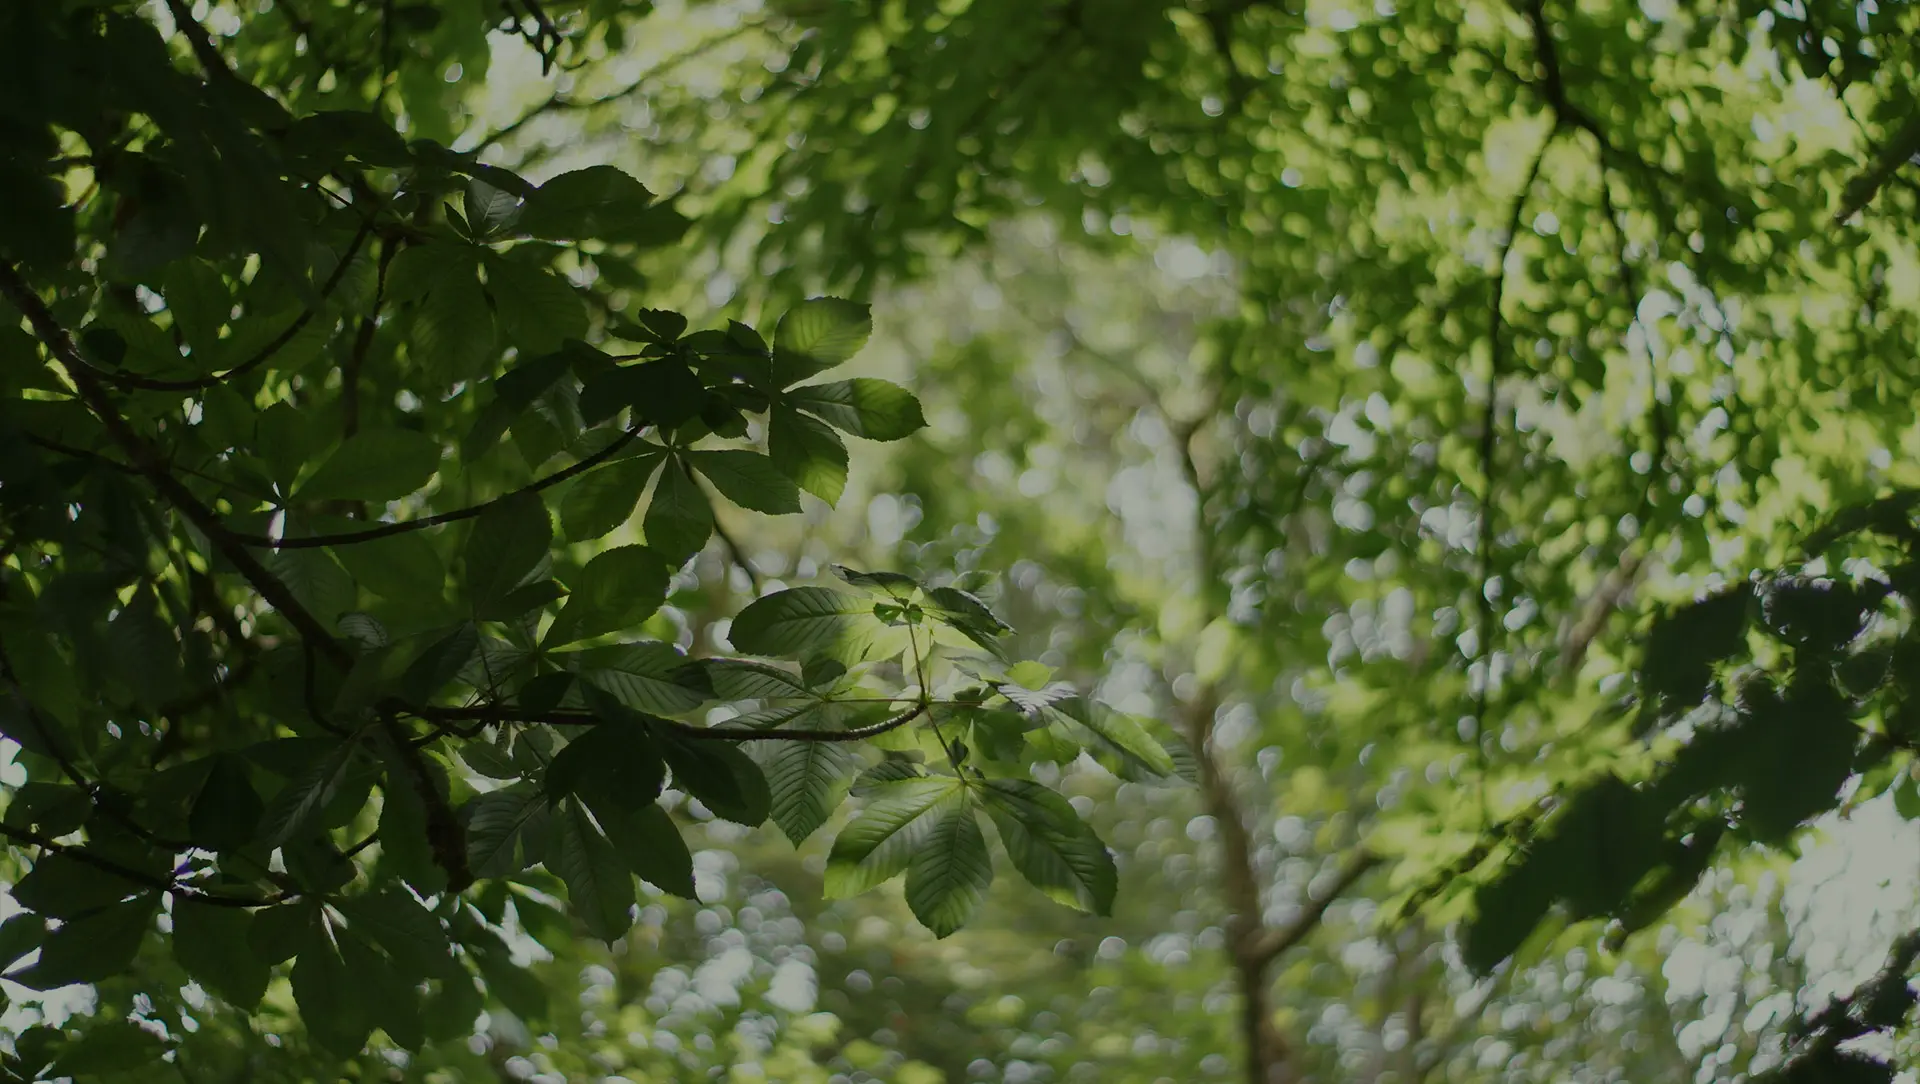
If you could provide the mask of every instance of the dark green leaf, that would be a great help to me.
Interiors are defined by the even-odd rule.
[[[662,469],[643,520],[643,529],[648,546],[676,568],[703,549],[714,528],[713,512],[706,496],[679,459],[669,458]]]
[[[446,931],[435,917],[404,891],[389,889],[371,894],[338,900],[335,904],[356,932],[371,940],[403,967],[424,975],[437,971],[449,956],[450,944]]]
[[[505,336],[525,353],[542,354],[559,349],[565,340],[583,338],[587,331],[587,313],[579,296],[567,281],[548,271],[529,267],[507,259],[490,259],[487,263],[488,289]]]
[[[752,654],[798,658],[827,657],[850,665],[871,658],[885,658],[906,646],[906,630],[887,626],[875,616],[871,598],[817,587],[800,587],[765,595],[742,610],[732,621],[727,638],[737,650]]]
[[[148,887],[82,859],[55,852],[42,855],[33,865],[32,869],[11,888],[11,895],[22,906],[52,918],[73,919],[124,899]],[[112,860],[96,848],[88,848],[84,853],[98,859]]]
[[[572,484],[561,504],[560,518],[566,537],[575,542],[597,539],[618,528],[632,516],[650,478],[659,465],[659,460],[648,457],[621,460],[592,471]]]
[[[941,820],[940,809],[961,795],[965,784],[951,777],[921,777],[876,783],[866,790],[865,803],[856,818],[838,833],[830,853],[825,878],[825,894],[830,898],[847,898],[866,891],[907,870],[915,854]]]
[[[606,832],[607,838],[631,871],[645,881],[665,891],[687,899],[696,899],[692,857],[684,840],[667,812],[656,804],[650,803],[636,810],[612,809],[604,810],[598,805],[593,806],[594,815]]]
[[[148,931],[152,928],[160,897],[155,893],[112,905],[74,919],[47,936],[36,965],[10,977],[33,990],[49,990],[70,984],[97,982],[127,971]]]
[[[440,555],[422,532],[408,532],[370,541],[333,547],[329,550],[359,585],[391,601],[413,604],[429,603],[439,604],[444,594],[446,571]]]
[[[639,182],[613,166],[599,165],[561,174],[544,183],[527,199],[518,224],[520,229],[532,236],[555,240],[597,239],[619,241],[640,227],[653,197]]]
[[[923,818],[933,821],[909,860],[905,892],[906,901],[917,919],[938,937],[944,938],[959,929],[976,911],[993,879],[992,864],[969,792],[963,787],[944,799]]]
[[[847,361],[864,346],[872,331],[871,312],[866,305],[834,298],[816,298],[802,302],[784,315],[776,328],[774,354],[777,376],[783,387]]]
[[[460,810],[467,837],[469,869],[479,878],[505,877],[518,872],[539,859],[540,832],[544,830],[546,803],[539,791],[529,786],[515,786],[475,797]]]
[[[143,1069],[153,1070],[167,1050],[167,1044],[155,1034],[130,1021],[107,1021],[87,1028],[78,1040],[64,1048],[52,1066],[51,1075],[84,1079],[97,1075]]]
[[[440,444],[420,432],[402,429],[370,429],[348,437],[300,488],[296,498],[305,501],[351,500],[395,501],[422,488],[437,471],[441,455]]]
[[[631,910],[635,899],[632,878],[626,863],[598,830],[580,804],[570,802],[552,818],[551,835],[547,850],[547,866],[566,883],[572,909],[593,936],[610,943],[625,934],[632,924]]]
[[[833,505],[837,503],[845,488],[849,472],[848,453],[839,436],[823,423],[809,416],[785,407],[775,407],[771,412],[769,424],[769,454],[775,465],[802,489]]]
[[[548,552],[552,542],[552,524],[544,504],[536,494],[516,494],[494,504],[480,516],[465,546],[466,585],[470,596],[479,607],[501,599],[522,582]]]
[[[581,679],[611,694],[627,706],[640,711],[666,715],[677,714],[695,709],[714,695],[709,675],[674,645],[656,642],[638,642],[611,646],[555,657],[579,673]]]
[[[589,561],[577,578],[571,596],[543,639],[543,646],[549,649],[601,634],[631,628],[655,612],[665,600],[672,569],[652,549],[635,545],[606,550]]]
[[[665,763],[662,752],[642,723],[628,719],[599,723],[577,737],[554,756],[545,776],[546,792],[553,801],[571,793],[592,799],[600,807],[632,810],[656,800],[665,781]]]
[[[44,920],[37,915],[20,912],[0,923],[0,971],[5,971],[22,957],[40,946],[47,932]]]
[[[1013,866],[1048,898],[1077,909],[1103,915],[1110,913],[1116,889],[1116,873],[1112,858],[1105,846],[1062,796],[1031,780],[989,780],[981,791],[982,801],[995,824]]]
[[[251,1012],[264,995],[269,979],[269,966],[250,946],[254,915],[247,910],[177,899],[172,909],[174,956],[184,970],[210,991],[237,1008]]]
[[[919,401],[904,388],[887,381],[870,378],[869,377],[791,389],[787,400],[791,405],[810,412],[835,427],[856,436],[878,441],[892,441],[904,438],[926,426]]]
[[[343,790],[357,759],[355,747],[348,743],[338,743],[301,774],[288,782],[267,805],[261,823],[263,837],[269,844],[278,845],[319,825],[324,810]]]
[[[463,622],[443,637],[432,643],[411,663],[401,679],[402,693],[415,704],[427,701],[458,676],[478,650],[480,640],[477,628],[471,622]]]
[[[359,1053],[365,1046],[373,1026],[368,1017],[366,990],[338,949],[333,938],[316,927],[301,950],[291,973],[292,991],[303,1022],[311,1035],[326,1049],[339,1057],[349,1057]]]
[[[771,740],[751,743],[752,754],[764,771],[771,797],[770,815],[796,847],[823,825],[843,798],[858,758],[838,743]]]
[[[768,514],[782,514],[800,511],[797,486],[794,480],[780,471],[768,457],[744,450],[690,451],[686,457],[690,465],[706,477],[723,496],[739,506]]]
[[[250,771],[244,759],[232,753],[220,753],[212,757],[205,783],[194,802],[190,816],[190,839],[196,846],[217,850],[240,847],[252,841],[258,831],[265,807],[253,785]]]
[[[733,743],[663,734],[658,743],[672,774],[674,787],[701,801],[716,816],[745,825],[756,826],[766,821],[770,811],[771,799],[767,781],[759,766]]]

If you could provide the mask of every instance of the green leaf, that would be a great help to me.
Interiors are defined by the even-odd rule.
[[[721,494],[739,506],[768,514],[786,514],[800,511],[797,486],[794,480],[781,472],[768,457],[745,450],[690,451],[686,457],[691,466],[705,476]]]
[[[1479,888],[1475,895],[1475,914],[1462,933],[1462,958],[1473,973],[1484,976],[1521,947],[1539,924],[1553,904],[1559,869],[1542,862],[1522,859],[1502,871],[1493,881]]]
[[[189,823],[189,839],[197,846],[212,850],[222,850],[244,846],[255,839],[265,807],[253,785],[250,771],[244,759],[232,753],[220,753],[212,757],[206,780],[192,806]]]
[[[337,900],[335,904],[356,932],[370,939],[403,967],[423,975],[435,973],[449,957],[450,943],[446,931],[435,917],[404,891],[388,889],[376,893]]]
[[[518,216],[520,199],[513,194],[477,178],[470,178],[466,185],[464,205],[465,214],[471,226],[484,238],[492,236],[511,226]]]
[[[268,803],[261,822],[263,837],[268,844],[278,846],[320,824],[322,813],[341,791],[356,760],[355,747],[350,743],[338,743],[300,775],[289,781]]]
[[[727,638],[737,650],[751,654],[795,658],[826,657],[849,665],[898,650],[906,641],[906,630],[891,628],[876,618],[871,598],[818,587],[799,587],[766,595],[744,608],[732,622]]]
[[[839,900],[860,894],[907,870],[915,854],[941,820],[941,807],[958,796],[966,784],[952,777],[920,777],[877,783],[867,791],[866,800],[857,817],[838,834],[830,852],[825,877],[825,895]]]
[[[46,916],[62,919],[78,918],[141,891],[145,886],[79,858],[56,852],[41,855],[27,874],[12,886],[10,894],[21,905]],[[88,848],[83,853],[111,861],[111,856],[98,853],[98,848]]]
[[[514,494],[490,506],[479,518],[465,545],[465,580],[470,597],[480,609],[503,598],[522,582],[548,552],[552,543],[552,523],[544,504],[536,493]]]
[[[1893,789],[1893,799],[1896,810],[1903,819],[1910,820],[1920,819],[1920,782],[1917,782],[1909,770],[1903,773]]]
[[[418,979],[401,973],[394,963],[379,953],[353,929],[335,930],[343,964],[356,981],[364,1001],[367,1022],[385,1032],[395,1044],[408,1051],[418,1051],[425,1041]]]
[[[478,628],[472,622],[462,622],[446,635],[428,646],[409,665],[401,679],[402,693],[416,703],[427,701],[454,680],[468,664],[478,649],[480,641]]]
[[[1064,797],[1031,780],[988,780],[981,791],[982,800],[997,829],[1013,866],[1035,887],[1055,901],[1080,910],[1103,915],[1110,914],[1117,883],[1113,859],[1099,837],[1083,822]]]
[[[538,860],[540,839],[536,837],[545,818],[546,803],[540,792],[531,786],[521,785],[478,795],[460,809],[466,832],[468,865],[474,875],[481,879],[510,876]]]
[[[614,719],[595,725],[574,739],[554,756],[544,777],[548,799],[556,801],[570,793],[591,799],[598,808],[636,809],[657,799],[665,780],[665,760],[645,725],[634,720]]]
[[[46,936],[38,962],[28,970],[8,977],[32,989],[49,990],[72,984],[96,982],[127,972],[153,922],[160,900],[156,893],[108,906],[72,920]]]
[[[810,692],[799,676],[770,664],[734,659],[707,659],[700,661],[719,699],[736,700],[799,697],[811,697]]]
[[[40,916],[24,912],[19,912],[0,923],[0,971],[4,971],[28,953],[40,947],[46,935],[46,923]]]
[[[803,489],[831,505],[837,504],[847,484],[849,473],[848,453],[840,437],[820,421],[783,406],[775,406],[770,413],[768,445],[770,456],[776,466]]]
[[[679,459],[669,458],[661,471],[643,521],[643,530],[648,545],[671,565],[677,568],[703,549],[714,529],[713,512],[705,494]]]
[[[51,1076],[81,1079],[104,1074],[154,1068],[168,1049],[166,1042],[153,1033],[130,1021],[106,1021],[86,1027],[78,1040],[63,1049],[50,1070]]]
[[[663,732],[658,743],[673,774],[673,786],[697,799],[718,817],[751,827],[763,823],[769,815],[771,798],[767,781],[759,766],[732,742],[712,739],[696,739]]]
[[[645,225],[645,214],[654,198],[639,182],[613,166],[597,165],[561,174],[547,181],[527,198],[517,226],[531,236],[553,240],[599,239],[619,242]]]
[[[969,791],[961,787],[934,807],[924,819],[933,821],[910,858],[904,896],[913,914],[937,937],[944,938],[962,927],[977,909],[991,883],[994,869]]]
[[[303,548],[277,551],[264,560],[267,570],[288,587],[298,601],[324,625],[332,626],[342,614],[353,608],[356,590],[352,579],[324,549]]]
[[[513,964],[510,950],[488,931],[484,935],[467,939],[468,945],[492,996],[509,1011],[526,1021],[542,1021],[549,1012],[549,992],[546,985],[530,971]],[[465,1023],[469,1028],[473,1022],[470,1017]]]
[[[437,609],[442,605],[445,591],[446,567],[439,554],[424,533],[415,531],[393,535],[369,541],[331,547],[330,551],[357,584],[393,602],[430,605]]]
[[[621,460],[594,470],[573,483],[562,501],[560,515],[563,529],[569,541],[578,542],[600,538],[622,525],[632,516],[650,478],[659,465],[659,459],[648,457]]]
[[[437,471],[441,455],[440,445],[425,434],[407,429],[369,429],[348,437],[300,488],[295,499],[305,501],[355,500],[362,501],[392,501],[408,495],[424,487]]]
[[[269,965],[254,952],[249,943],[254,914],[246,910],[176,898],[172,910],[173,932],[171,941],[174,956],[184,970],[207,989],[235,1007],[250,1012],[257,1006],[266,991],[270,973]]]
[[[872,332],[871,312],[867,305],[835,298],[822,298],[806,300],[787,312],[778,323],[775,334],[774,357],[776,376],[783,387],[848,361],[865,345]]]
[[[365,1046],[373,1026],[368,1016],[368,1004],[365,987],[342,956],[333,939],[316,927],[300,951],[291,975],[292,992],[307,1030],[322,1047],[339,1057],[350,1057],[359,1053]]]
[[[390,303],[404,303],[419,300],[431,292],[448,289],[463,290],[470,283],[477,285],[475,276],[485,250],[471,244],[437,241],[407,246],[400,251],[390,264],[386,278],[384,296]]]
[[[573,912],[580,918],[590,934],[608,944],[625,934],[632,925],[631,909],[635,901],[632,876],[625,862],[592,822],[579,803],[570,803],[553,817],[546,866],[566,883]]]
[[[635,544],[606,550],[589,561],[577,578],[573,592],[541,642],[547,650],[582,639],[633,627],[658,610],[665,599],[672,571],[655,551]]]
[[[846,794],[847,786],[860,760],[838,743],[771,740],[751,743],[752,754],[763,770],[771,794],[771,817],[797,847],[823,825]]]
[[[1054,701],[1039,708],[1036,714],[1045,719],[1064,719],[1090,732],[1122,754],[1159,776],[1172,776],[1175,772],[1175,765],[1170,754],[1136,719],[1079,696],[1071,696]]]
[[[204,260],[190,258],[174,262],[168,267],[163,286],[167,310],[172,314],[174,325],[193,348],[197,360],[216,352],[220,329],[227,324],[233,305],[232,294],[220,272]]]
[[[254,920],[248,934],[248,946],[263,963],[272,966],[294,957],[305,945],[320,915],[316,904],[303,901],[262,908],[254,912]]]
[[[414,315],[409,347],[423,374],[433,383],[444,385],[484,375],[495,356],[495,319],[477,279],[464,278],[437,283]]]
[[[602,810],[598,805],[593,808],[595,817],[606,831],[607,838],[632,872],[655,887],[686,899],[697,899],[691,853],[668,813],[656,804],[650,803],[635,810]]]
[[[812,413],[833,426],[853,435],[876,441],[893,441],[905,438],[926,425],[919,401],[906,389],[887,381],[870,378],[869,377],[791,389],[786,400],[792,405]]]
[[[622,704],[639,711],[670,715],[691,711],[712,698],[713,689],[706,672],[674,645],[657,642],[638,642],[611,646],[556,657],[587,682],[615,696]]]
[[[611,418],[623,408],[632,408],[634,420],[647,422],[664,431],[675,429],[699,416],[712,397],[697,375],[678,358],[662,358],[640,363],[608,367],[588,378],[582,386],[583,417],[590,422]]]
[[[1641,670],[1643,681],[1651,692],[1683,708],[1696,704],[1705,696],[1715,664],[1737,652],[1744,644],[1753,598],[1752,586],[1744,583],[1684,607],[1657,620],[1649,632]]]
[[[494,258],[487,261],[488,289],[505,336],[525,353],[542,354],[559,349],[566,340],[584,338],[587,332],[587,314],[584,304],[569,282],[550,271],[528,267],[508,259]]]

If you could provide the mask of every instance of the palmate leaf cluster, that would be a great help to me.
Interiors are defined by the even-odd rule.
[[[675,819],[691,810],[752,826],[771,819],[797,844],[825,826],[850,792],[861,810],[831,847],[829,890],[850,895],[903,874],[913,913],[942,936],[971,916],[993,875],[986,822],[1021,875],[1067,906],[1104,912],[1115,894],[1112,857],[1065,799],[1025,777],[1029,761],[1094,752],[1130,775],[1173,773],[1168,744],[1007,654],[1005,625],[973,594],[892,574],[843,571],[845,587],[791,587],[755,600],[731,622],[732,658],[690,657],[665,610],[693,584],[679,572],[716,535],[716,502],[769,516],[800,512],[803,492],[833,504],[849,477],[845,436],[898,441],[926,424],[910,391],[877,378],[824,379],[868,340],[867,307],[831,297],[797,303],[765,334],[743,323],[696,331],[682,315],[644,307],[635,258],[685,230],[680,213],[621,170],[595,165],[533,181],[450,149],[442,65],[485,62],[484,32],[516,29],[552,58],[563,42],[536,4],[501,18],[453,4],[339,9],[294,39],[251,8],[219,38],[184,6],[76,2],[9,6],[0,16],[0,125],[11,152],[0,166],[0,358],[0,730],[21,749],[0,828],[19,874],[0,943],[7,978],[41,991],[78,983],[168,1000],[126,976],[162,958],[223,1002],[249,1011],[287,990],[321,1052],[355,1056],[376,1029],[407,1051],[467,1037],[484,1006],[530,1003],[502,923],[558,897],[592,937],[618,940],[634,921],[635,880],[691,898],[694,866]],[[7,1073],[81,1077],[218,1063],[231,1054],[167,1026],[36,1028],[15,1042]],[[597,3],[570,15],[569,33],[617,38],[624,7]]]

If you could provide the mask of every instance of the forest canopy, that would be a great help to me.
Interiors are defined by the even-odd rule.
[[[655,5],[622,0],[51,2],[0,11],[0,727],[5,745],[4,1071],[14,1079],[1000,1079],[1893,1080],[1906,1045],[1920,908],[1873,919],[1866,969],[1808,947],[1792,858],[1848,816],[1920,816],[1914,386],[1920,283],[1916,21],[1910,4],[916,2]],[[1713,987],[1669,958],[1682,943],[1727,959]]]

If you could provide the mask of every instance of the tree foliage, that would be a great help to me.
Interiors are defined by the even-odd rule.
[[[1055,900],[1099,912],[1113,902],[1113,859],[1068,802],[1017,777],[1030,735],[1105,743],[1170,768],[1144,731],[1084,702],[1069,715],[1009,677],[1004,622],[956,584],[840,569],[843,586],[775,589],[733,617],[729,657],[688,653],[666,608],[691,584],[680,573],[737,509],[777,516],[839,497],[849,470],[844,437],[897,441],[926,424],[910,392],[878,378],[825,379],[869,338],[868,307],[828,297],[797,302],[765,334],[739,321],[700,331],[677,313],[643,307],[633,260],[685,231],[679,212],[611,165],[557,172],[537,183],[449,148],[455,120],[441,75],[450,63],[485,70],[488,33],[519,30],[553,62],[580,42],[613,40],[634,13],[606,3],[568,12],[564,38],[537,4],[501,15],[458,4],[326,9],[325,24],[284,26],[290,12],[244,11],[215,30],[184,6],[83,3],[9,6],[4,19],[7,214],[0,228],[0,294],[7,304],[0,494],[7,536],[0,620],[0,728],[21,750],[0,833],[25,861],[3,935],[11,980],[36,990],[116,982],[150,954],[167,952],[187,978],[242,1011],[286,989],[320,1053],[353,1059],[376,1030],[408,1052],[465,1039],[487,1001],[531,1015],[527,980],[500,941],[504,887],[559,896],[585,933],[611,943],[634,924],[635,880],[687,897],[696,889],[676,810],[810,836],[851,792],[862,811],[836,840],[830,885],[858,892],[904,873],[912,911],[943,936],[970,917],[992,872],[984,823],[993,823],[1014,867]],[[88,1077],[230,1061],[184,1036],[108,1022],[72,1036],[48,1029],[16,1042],[8,1073]],[[178,997],[149,983],[120,996]]]

